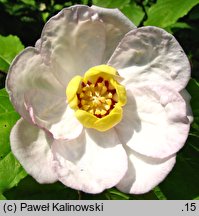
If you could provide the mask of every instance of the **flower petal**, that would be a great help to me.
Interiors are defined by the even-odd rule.
[[[53,156],[50,148],[53,141],[51,137],[42,130],[28,123],[24,119],[20,119],[15,125],[12,130],[10,136],[11,148],[14,154],[19,161],[28,173],[34,177],[39,183],[52,183],[57,181],[57,176],[55,172],[54,167]]]
[[[127,18],[117,9],[106,9],[94,6],[90,8],[88,6],[76,5],[63,10],[57,15],[51,18],[45,26],[41,38],[40,49],[46,63],[51,63],[55,75],[62,84],[66,86],[71,78],[77,74],[82,76],[89,68],[107,62],[120,41],[127,32],[135,28],[134,24]]]
[[[24,118],[29,121],[32,121],[24,105],[24,97],[25,93],[31,89],[37,89],[37,91],[41,91],[48,94],[55,95],[62,97],[65,97],[65,89],[61,85],[55,78],[51,72],[49,67],[44,64],[42,60],[41,56],[36,49],[28,47],[20,55],[15,58],[9,71],[6,82],[6,87],[11,99],[12,103],[14,104],[15,108],[20,114]],[[43,100],[44,105],[46,97],[44,95]]]
[[[127,95],[128,101],[123,111],[124,114],[123,119],[115,128],[122,143],[127,145],[134,150],[142,154],[153,157],[162,158],[166,157],[177,152],[181,148],[182,148],[187,138],[189,130],[190,123],[187,117],[186,103],[180,95],[180,94],[169,88],[165,86],[156,86],[152,85],[151,87],[145,87],[133,88],[132,86],[127,89]]]
[[[92,129],[87,129],[76,139],[67,141],[63,141],[55,142],[53,146],[53,150],[55,158],[58,162],[57,168],[56,170],[59,176],[59,180],[67,186],[90,193],[99,193],[105,189],[112,187],[117,184],[124,175],[127,169],[127,157],[125,151],[120,143],[119,144],[118,138],[114,130],[110,130],[106,132],[101,133],[96,131]]]
[[[59,13],[48,21],[43,30],[41,38],[41,53],[44,58],[44,61],[48,64],[52,64],[53,72],[59,81],[66,87],[71,78],[76,75],[83,75],[90,67],[101,64],[105,48],[105,33],[104,24],[100,20],[97,13],[92,9],[86,6],[77,5],[64,9]]]
[[[140,194],[148,192],[164,180],[173,167],[175,163],[175,155],[173,155],[163,159],[159,159],[155,158],[147,157],[129,149],[127,149],[127,151],[129,158],[129,167],[127,172],[123,179],[122,179],[116,187],[121,191],[126,192],[124,193]]]
[[[73,139],[79,136],[81,133],[83,129],[83,125],[79,122],[75,116],[75,113],[68,105],[67,108],[60,121],[56,123],[52,124],[49,130],[53,135],[54,138],[57,139]]]
[[[98,14],[100,19],[104,22],[106,31],[106,48],[102,63],[106,63],[114,51],[118,44],[124,36],[125,34],[131,30],[136,28],[136,26],[122,13],[117,9],[110,9],[98,7],[93,5],[91,8],[95,10]]]
[[[74,111],[67,105],[65,96],[64,98],[63,98],[56,95],[52,95],[45,92],[39,91],[35,89],[26,92],[25,97],[25,102],[26,108],[29,112],[32,119],[33,123],[40,127],[45,129],[52,133],[54,139],[73,139],[80,135],[81,131],[82,131],[83,127],[76,118],[74,114]]]
[[[120,75],[125,78],[124,83],[126,84],[130,83],[136,86],[142,84],[149,83],[153,81],[157,83],[166,83],[171,86],[175,87],[179,91],[185,87],[190,77],[190,65],[188,60],[184,52],[179,44],[173,36],[165,31],[159,28],[155,27],[142,27],[131,31],[126,35],[116,49],[108,63],[110,65],[118,69]]]

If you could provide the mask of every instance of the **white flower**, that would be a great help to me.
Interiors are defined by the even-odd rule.
[[[189,95],[184,89],[190,77],[190,66],[187,58],[179,44],[172,35],[157,27],[148,27],[136,28],[118,9],[105,9],[94,6],[90,7],[78,5],[62,10],[59,14],[51,18],[44,27],[41,38],[34,47],[28,47],[19,55],[15,59],[11,65],[7,79],[7,90],[14,106],[22,117],[13,128],[11,134],[11,147],[14,154],[28,173],[41,183],[51,183],[58,180],[67,186],[90,193],[98,193],[107,188],[115,186],[120,190],[127,193],[145,193],[160,183],[172,169],[175,163],[176,154],[183,146],[188,135],[192,114],[189,105]]]

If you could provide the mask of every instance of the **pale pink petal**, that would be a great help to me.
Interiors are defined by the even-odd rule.
[[[54,74],[61,83],[66,86],[73,76],[78,74],[83,75],[90,67],[101,64],[104,53],[105,47],[105,30],[103,22],[99,18],[97,12],[87,6],[77,5],[64,9],[55,16],[50,19],[45,26],[42,33],[41,38],[40,50],[43,58],[46,63],[51,65]]]
[[[127,172],[123,179],[122,179],[116,187],[121,191],[125,192],[126,193],[138,194],[142,194],[150,191],[151,190],[161,182],[163,181],[168,174],[172,169],[175,163],[175,159],[176,159],[175,155],[172,155],[168,157],[163,159],[159,159],[145,156],[138,153],[127,148],[127,152],[129,157],[129,167]]]
[[[101,193],[104,189],[112,187],[118,183],[124,175],[127,169],[127,157],[125,151],[120,143],[116,134],[113,129],[103,133],[92,129],[86,129],[77,139],[66,141],[61,141],[53,143],[53,152],[56,160],[58,161],[56,169],[60,181],[64,184],[69,187],[89,193]]]
[[[120,75],[125,78],[124,83],[125,84],[131,83],[135,86],[146,84],[152,81],[158,84],[165,83],[171,86],[179,91],[185,87],[190,77],[190,65],[187,57],[179,44],[173,36],[162,29],[155,27],[147,26],[149,27],[143,27],[130,31],[123,39],[116,49],[108,63],[110,65],[118,69]]]
[[[95,10],[98,13],[99,17],[103,22],[105,26],[106,34],[106,47],[102,62],[104,63],[105,62],[106,63],[111,56],[117,46],[126,33],[133,29],[137,28],[136,27],[126,16],[117,9],[110,9],[99,7],[93,5],[91,8]]]
[[[56,95],[49,94],[45,92],[39,91],[35,89],[26,92],[25,97],[25,102],[26,108],[29,112],[32,119],[33,123],[40,127],[45,129],[52,133],[53,137],[56,139],[73,139],[80,135],[81,132],[83,128],[82,124],[78,121],[74,114],[74,110],[71,109],[68,105],[65,97],[60,97]]]
[[[39,183],[52,183],[57,181],[57,176],[54,169],[54,165],[53,156],[50,148],[53,141],[51,137],[42,130],[28,123],[24,119],[20,119],[15,125],[12,129],[10,137],[11,148],[13,153],[22,165],[28,174],[32,175]]]
[[[75,113],[68,105],[62,117],[59,122],[52,124],[49,130],[53,135],[55,139],[73,139],[77,137],[81,134],[83,127],[83,125],[79,122],[75,116]]]
[[[102,64],[107,62],[120,41],[126,33],[136,27],[117,9],[106,9],[93,6],[91,8],[87,6],[77,5],[78,6],[73,6],[63,10],[55,16],[51,18],[45,26],[41,36],[41,40],[37,45],[40,49],[45,62],[52,65],[51,66],[56,77],[62,84],[66,86],[73,76],[78,74],[82,75],[91,67]]]
[[[9,94],[12,102],[16,109],[18,113],[19,112],[21,116],[29,121],[31,121],[30,117],[28,113],[24,104],[24,99],[25,93],[31,89],[37,89],[37,91],[41,91],[50,95],[55,95],[58,97],[65,97],[65,90],[52,74],[49,67],[43,63],[41,56],[37,50],[29,47],[24,50],[19,56],[17,56],[13,62],[8,74],[6,83],[6,87]],[[44,105],[45,103],[46,97],[44,95],[43,100]]]
[[[185,143],[189,131],[190,123],[187,117],[186,103],[183,99],[180,94],[169,88],[165,86],[158,86],[152,85],[151,87],[147,86],[137,88],[131,87],[133,86],[127,88],[127,103],[123,111],[124,114],[123,119],[115,128],[122,143],[127,145],[134,150],[142,154],[153,157],[163,158],[175,153],[181,149]]]

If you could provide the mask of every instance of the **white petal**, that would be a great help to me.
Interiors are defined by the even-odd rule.
[[[67,108],[64,113],[60,121],[51,125],[51,127],[49,130],[53,135],[55,139],[73,139],[77,137],[81,134],[83,127],[83,125],[79,122],[75,116],[75,113],[68,105]]]
[[[9,94],[11,98],[12,103],[14,104],[15,108],[20,114],[22,116],[29,121],[31,121],[30,117],[24,105],[24,97],[25,93],[31,89],[37,89],[37,91],[41,91],[48,94],[55,95],[62,97],[66,96],[65,95],[65,90],[52,74],[49,67],[43,63],[41,56],[36,49],[28,47],[20,55],[15,58],[9,71],[6,82],[6,87]],[[46,97],[44,95],[43,100],[44,105]]]
[[[64,96],[63,98],[56,95],[52,95],[45,92],[35,90],[31,90],[25,93],[25,102],[26,108],[29,112],[33,122],[38,126],[41,128],[44,128],[51,132],[54,138],[57,139],[71,139],[75,138],[80,135],[81,132],[83,128],[82,124],[78,121],[74,115],[74,111],[70,108],[66,102],[66,98]]]
[[[188,135],[190,123],[187,117],[187,113],[185,101],[183,99],[180,94],[169,88],[165,86],[155,86],[147,87],[132,88],[127,89],[127,103],[123,111],[124,114],[123,119],[116,127],[117,132],[120,139],[122,143],[127,145],[134,150],[142,154],[153,157],[162,158],[166,157],[177,152],[184,145]]]
[[[60,141],[53,144],[53,150],[55,158],[58,162],[57,169],[56,169],[59,176],[59,180],[64,184],[69,187],[86,192],[91,193],[101,193],[104,189],[112,187],[118,183],[124,175],[127,169],[127,157],[125,151],[122,146],[119,142],[116,134],[113,129],[102,133],[92,129],[89,129],[84,131],[77,139],[66,141]]]
[[[125,78],[124,84],[131,83],[137,85],[144,84],[153,81],[157,83],[166,83],[176,89],[179,90],[183,89],[186,85],[190,77],[190,65],[187,57],[179,44],[173,36],[165,31],[159,28],[155,27],[143,27],[141,28],[135,29],[128,33],[123,39],[119,45],[116,49],[108,64],[118,69],[120,75]]]
[[[172,169],[175,163],[175,155],[162,159],[151,158],[137,153],[131,150],[127,149],[128,154],[129,158],[129,167],[127,173],[117,186],[118,189],[126,193],[139,194],[145,193],[148,192],[156,186],[165,179],[165,178]]]
[[[78,74],[83,75],[90,67],[101,64],[105,48],[105,33],[104,24],[100,20],[97,13],[92,9],[87,6],[82,6],[78,5],[64,9],[59,13],[48,21],[43,30],[41,38],[41,53],[44,59],[47,64],[51,64],[54,73],[58,80],[65,86],[66,86],[73,76]]]
[[[12,130],[10,136],[11,148],[14,154],[19,161],[28,173],[34,177],[39,183],[52,183],[57,181],[57,176],[54,169],[53,155],[50,148],[53,141],[51,137],[42,130],[28,123],[24,119],[20,119],[15,125]]]
[[[106,33],[106,48],[105,53],[103,59],[103,64],[104,62],[106,63],[111,56],[117,46],[126,33],[133,29],[137,28],[136,27],[126,16],[117,9],[111,9],[103,8],[95,6],[90,7],[95,10],[98,14],[100,19],[102,20],[105,25]]]

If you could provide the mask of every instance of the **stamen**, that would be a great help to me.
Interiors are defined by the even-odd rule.
[[[123,116],[122,107],[126,104],[127,100],[126,92],[125,87],[118,82],[119,75],[116,70],[116,69],[108,65],[99,65],[91,68],[85,72],[84,76],[75,76],[68,84],[66,91],[67,101],[71,109],[73,109],[76,117],[83,126],[87,128],[92,128],[102,132],[110,129],[121,121]]]
[[[103,80],[105,79],[101,77],[100,76],[94,84],[90,80],[86,83],[82,82],[78,91],[77,96],[79,100],[78,105],[79,108],[86,111],[99,118],[101,118],[109,114],[112,109],[113,109],[115,104],[117,103],[118,97],[116,91],[116,89],[112,86],[108,80]]]

